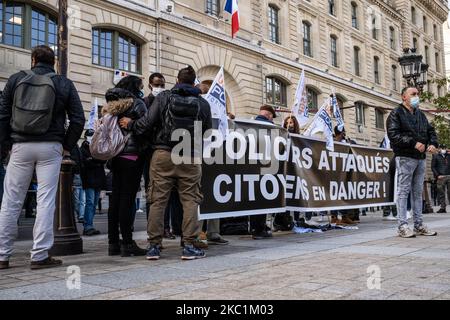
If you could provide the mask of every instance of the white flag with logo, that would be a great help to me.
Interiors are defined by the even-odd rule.
[[[305,73],[303,69],[297,88],[294,104],[292,109],[292,113],[297,119],[301,127],[305,126],[308,122],[309,118],[308,117],[309,112],[308,108],[308,104],[305,83]]]
[[[98,119],[98,101],[96,97],[95,100],[95,101],[90,112],[88,121],[86,129],[89,130],[95,130],[95,124]]]
[[[326,146],[327,150],[334,151],[334,143],[332,125],[332,120],[325,107],[327,104],[326,102],[320,109],[314,118],[311,124],[305,132],[304,135],[307,136],[312,136],[317,133],[322,132],[325,136],[327,141]]]
[[[390,140],[387,134],[386,134],[382,142],[381,147],[382,148],[386,149],[390,149],[391,147]]]
[[[337,100],[336,94],[333,91],[332,97],[332,101],[331,103],[334,116],[336,118],[337,122],[338,129],[341,131],[344,129],[345,124],[341,114]]]
[[[219,124],[218,129],[222,134],[225,139],[228,129],[228,122],[226,106],[225,84],[224,75],[224,71],[222,66],[205,98],[209,102],[211,109],[212,118],[216,118],[219,119]]]

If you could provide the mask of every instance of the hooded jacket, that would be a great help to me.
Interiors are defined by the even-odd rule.
[[[185,84],[177,84],[172,90],[168,90],[161,93],[156,97],[148,113],[142,118],[136,121],[130,122],[128,128],[138,135],[142,135],[150,132],[154,132],[152,139],[152,147],[155,149],[161,149],[169,151],[172,149],[172,143],[164,133],[163,127],[167,125],[167,120],[165,116],[170,100],[174,94],[187,101],[194,99],[196,103],[198,103],[200,107],[199,119],[202,125],[202,134],[212,128],[212,122],[210,105],[205,99],[201,97],[201,91],[195,87]]]
[[[115,88],[107,91],[106,95],[107,105],[102,110],[102,115],[109,114],[116,116],[120,119],[124,117],[130,118],[133,120],[141,119],[146,113],[147,109],[145,103],[140,99],[135,97],[132,93],[127,90],[119,88]],[[139,137],[134,133],[132,131],[125,147],[120,155],[127,154],[132,154],[139,155],[144,151],[146,143],[145,142],[145,137]],[[127,135],[130,131],[125,129],[121,129],[124,135]]]

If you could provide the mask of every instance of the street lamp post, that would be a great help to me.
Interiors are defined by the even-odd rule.
[[[72,170],[75,163],[69,158],[64,158],[62,162],[56,200],[56,207],[54,221],[54,244],[50,252],[51,255],[60,256],[81,254],[83,250],[82,240],[77,230],[74,214],[72,199],[72,191],[73,177]],[[59,0],[58,36],[58,73],[67,77],[68,62],[67,55],[68,34],[67,25],[67,0]]]
[[[421,92],[422,94],[424,86],[427,84],[427,74],[429,65],[422,62],[422,55],[416,54],[416,49],[405,48],[403,51],[405,54],[398,59],[400,65],[401,65],[403,77],[407,82],[408,86],[412,86],[417,88],[420,94]],[[433,213],[433,210],[430,204],[429,197],[429,193],[427,187],[426,180],[424,183],[424,208],[424,213]]]
[[[401,66],[402,70],[403,77],[407,82],[408,86],[415,86],[419,91],[423,90],[422,78],[425,77],[426,82],[426,73],[428,69],[428,65],[422,63],[422,55],[416,54],[416,48],[405,48],[403,51],[404,55],[399,58],[398,61]],[[427,66],[423,73],[421,68]]]

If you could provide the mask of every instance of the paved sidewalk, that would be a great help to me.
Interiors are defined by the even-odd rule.
[[[395,222],[382,221],[380,212],[362,218],[359,230],[334,230],[319,234],[296,234],[284,232],[275,234],[273,239],[256,241],[249,236],[229,236],[230,246],[210,246],[206,259],[185,262],[180,260],[179,240],[165,241],[161,261],[150,262],[141,257],[132,258],[108,257],[106,236],[102,235],[92,238],[84,238],[85,254],[63,258],[64,266],[56,269],[33,271],[29,270],[28,259],[29,241],[17,242],[16,254],[11,261],[12,269],[0,271],[0,299],[229,299],[401,299],[450,299],[450,214],[434,214],[425,216],[426,224],[439,232],[438,237],[419,237],[411,239],[402,239],[395,236]],[[75,265],[81,267],[81,289],[67,289],[67,266]],[[368,269],[381,271],[381,289],[368,290]],[[146,234],[138,231],[136,238],[141,246],[146,246]]]

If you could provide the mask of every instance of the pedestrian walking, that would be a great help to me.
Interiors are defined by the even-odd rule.
[[[436,213],[446,213],[446,192],[448,201],[450,202],[450,156],[445,145],[440,146],[439,154],[433,155],[432,162],[432,169],[436,182],[437,196],[440,208]]]

